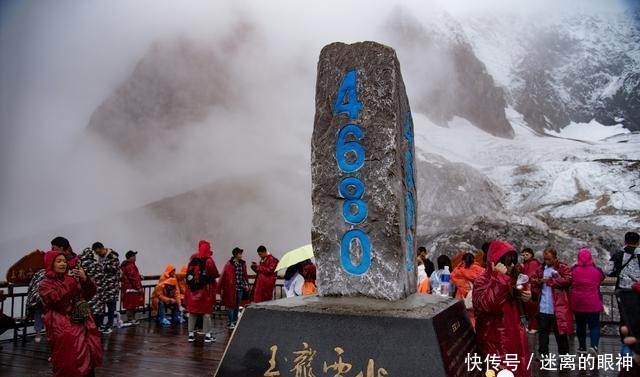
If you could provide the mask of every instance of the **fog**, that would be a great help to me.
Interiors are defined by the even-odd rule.
[[[351,1],[143,1],[102,1],[89,2],[73,1],[42,2],[30,1],[4,1],[0,6],[0,209],[0,274],[28,250],[48,248],[48,242],[57,235],[67,236],[77,251],[99,240],[123,253],[130,248],[140,250],[139,263],[144,274],[158,273],[166,263],[182,264],[197,245],[197,238],[211,239],[220,265],[235,245],[248,249],[247,260],[256,259],[255,248],[264,243],[277,255],[310,241],[311,216],[309,160],[313,124],[316,65],[321,48],[328,43],[373,40],[393,46],[394,36],[386,32],[391,14],[426,23],[443,9],[458,16],[486,12],[526,12],[547,14],[555,10],[595,12],[617,9],[612,3],[595,1],[559,2],[533,2],[510,9],[512,2],[493,1],[480,7],[473,1]],[[224,100],[207,108],[207,116],[173,127],[131,154],[87,129],[93,114],[127,82],[153,46],[171,46],[184,41],[197,50],[208,51],[225,62],[225,79],[230,83]],[[214,204],[199,194],[176,212],[193,214],[193,218],[177,220],[166,211],[144,206],[211,186],[223,188]],[[429,78],[420,76],[419,57],[399,54],[409,98],[430,90]],[[236,181],[253,187],[262,194],[247,199],[234,190]],[[443,70],[450,66],[446,57],[431,57],[430,64]],[[199,235],[184,235],[184,226],[197,221]],[[179,62],[164,67],[163,72],[181,72]]]

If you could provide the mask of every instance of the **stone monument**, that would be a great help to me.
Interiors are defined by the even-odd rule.
[[[468,363],[477,353],[474,335],[463,301],[438,296],[416,294],[415,235],[416,231],[413,127],[409,105],[395,52],[389,47],[371,41],[352,44],[334,43],[323,48],[319,58],[316,94],[316,112],[312,142],[312,193],[313,215],[312,243],[318,268],[318,295],[297,297],[250,305],[244,310],[216,372],[216,376],[304,377],[335,376],[345,377],[480,376],[482,370]]]
[[[317,286],[320,296],[364,296],[393,300],[404,298],[416,291],[415,246],[416,221],[414,200],[417,196],[414,177],[414,158],[413,127],[409,105],[397,58],[392,48],[372,42],[350,44],[334,43],[324,47],[320,55],[316,92],[316,112],[312,143],[312,197],[313,213],[312,242],[318,268]]]

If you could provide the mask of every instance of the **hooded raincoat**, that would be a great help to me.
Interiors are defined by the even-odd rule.
[[[209,279],[206,285],[201,289],[195,291],[191,291],[188,286],[185,293],[185,301],[184,305],[188,313],[203,314],[212,314],[216,299],[216,279],[220,276],[215,263],[212,258],[211,244],[205,240],[200,240],[199,245],[198,252],[192,255],[190,259],[199,258],[203,258],[206,260],[205,265],[205,272]]]
[[[525,311],[527,316],[529,329],[532,330],[537,330],[538,326],[537,315],[539,311],[539,302],[540,290],[538,285],[534,284],[529,284],[531,289],[532,297],[531,301],[524,304]],[[541,263],[534,256],[528,260],[523,262],[522,267],[522,273],[529,277],[529,281],[533,281],[533,278],[541,266]]]
[[[93,369],[102,365],[103,353],[99,332],[91,314],[82,324],[71,322],[71,315],[73,304],[80,299],[90,300],[96,292],[96,285],[89,276],[83,283],[66,274],[58,274],[54,272],[53,265],[55,258],[64,253],[50,250],[45,256],[46,278],[38,285],[44,311],[43,319],[47,330],[47,335],[51,351],[51,363],[53,367],[54,377],[83,377]]]
[[[529,361],[529,355],[526,331],[520,320],[520,316],[518,300],[513,294],[515,282],[510,276],[497,271],[493,271],[492,264],[497,264],[499,259],[507,253],[516,249],[507,242],[496,240],[491,243],[488,252],[486,269],[475,281],[473,291],[473,303],[476,319],[476,330],[478,346],[481,352],[485,356],[493,355],[498,356],[501,360],[505,360],[506,355],[517,355],[519,363],[517,369],[513,371],[515,376],[524,377],[531,377],[531,372],[526,367]]]
[[[600,283],[604,280],[605,276],[604,272],[599,268],[594,265],[589,249],[582,249],[578,251],[577,262],[571,269],[573,279],[570,292],[570,300],[573,311],[587,313],[596,313],[601,311],[603,307],[602,298],[600,292]]]
[[[171,304],[171,299],[174,299],[176,305],[181,306],[180,293],[177,281],[175,278],[169,278],[160,283],[155,286],[151,307],[154,310],[158,310],[159,302],[161,301],[167,305]]]

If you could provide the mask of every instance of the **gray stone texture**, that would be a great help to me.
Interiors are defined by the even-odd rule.
[[[415,187],[407,184],[405,177],[405,153],[410,150],[413,161],[415,155],[413,144],[408,143],[404,133],[405,121],[410,110],[396,54],[392,48],[373,42],[362,42],[349,45],[336,43],[325,46],[320,54],[316,87],[316,110],[312,143],[312,205],[313,209],[312,240],[318,268],[317,282],[319,294],[323,296],[365,296],[390,300],[401,299],[416,291],[415,247],[415,211],[417,198]],[[360,229],[368,235],[371,245],[371,264],[364,274],[356,275],[345,271],[340,260],[342,236],[351,229]],[[338,132],[348,123],[357,124],[365,135],[359,140],[347,139],[359,143],[365,150],[365,164],[356,172],[344,173],[337,165],[336,146]],[[362,199],[368,206],[368,216],[359,224],[349,224],[343,215],[344,200],[339,193],[339,184],[344,177],[357,177],[364,183],[365,189]],[[334,107],[338,92],[346,72],[356,69],[357,100],[363,104],[355,120],[347,114],[334,114]],[[408,191],[414,199],[414,215],[408,227],[405,223],[405,198]],[[357,241],[351,243],[350,260],[356,266],[362,261]],[[407,231],[414,242],[407,246]],[[413,162],[410,173],[415,177]],[[409,131],[413,136],[413,124]]]

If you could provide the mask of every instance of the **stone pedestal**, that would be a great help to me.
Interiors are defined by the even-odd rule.
[[[392,48],[373,42],[362,42],[353,44],[333,43],[323,48],[319,59],[316,92],[316,110],[312,143],[312,201],[313,209],[312,242],[318,268],[317,283],[319,294],[323,296],[365,296],[390,300],[401,299],[416,291],[415,246],[416,212],[416,190],[414,176],[414,162],[413,127],[409,105],[401,75],[399,63]]]
[[[362,297],[358,298],[306,296],[263,303],[246,308],[234,333],[216,373],[218,377],[310,376],[393,377],[405,377],[482,376],[480,368],[470,371],[465,359],[476,354],[475,338],[462,301],[433,296],[414,294],[405,299],[393,302]]]

